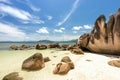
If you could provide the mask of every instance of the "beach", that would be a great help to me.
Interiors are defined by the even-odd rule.
[[[113,55],[108,55],[98,54],[86,52],[85,53],[84,55],[77,55],[73,54],[69,51],[63,51],[59,49],[55,49],[37,50],[33,49],[31,50],[16,50],[18,51],[12,50],[1,50],[0,53],[0,63],[1,61],[0,68],[0,80],[6,75],[12,72],[19,72],[20,77],[23,77],[23,80],[120,80],[119,73],[120,75],[120,68],[115,67],[108,65],[108,61],[113,60],[120,59],[117,56]],[[49,57],[51,61],[45,63],[45,67],[43,69],[35,71],[24,71],[21,69],[23,61],[35,53],[42,53],[43,57]],[[69,56],[73,63],[74,63],[75,67],[75,68],[71,70],[65,75],[63,75],[53,74],[53,70],[55,67],[57,63],[59,63],[64,56]]]

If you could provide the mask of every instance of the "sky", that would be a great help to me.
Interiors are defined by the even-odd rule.
[[[43,40],[48,39],[46,40],[61,41],[65,41],[79,38],[79,36],[85,33],[88,33],[93,29],[94,23],[97,18],[98,17],[103,14],[106,16],[106,20],[108,21],[109,17],[110,14],[114,14],[116,13],[118,8],[120,8],[120,0],[112,1],[114,0],[0,0],[0,41],[36,41]]]

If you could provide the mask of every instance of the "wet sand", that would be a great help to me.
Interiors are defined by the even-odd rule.
[[[48,49],[46,50],[23,50],[13,51],[1,50],[0,53],[0,80],[2,80],[3,77],[9,73],[14,72],[19,72],[19,75],[25,79],[22,80],[120,80],[120,76],[119,78],[120,72],[120,68],[115,67],[108,65],[108,61],[113,60],[119,59],[116,57],[112,56],[114,58],[111,58],[111,56],[105,55],[89,53],[85,53],[84,55],[77,55],[73,54],[69,51],[62,51],[55,49]],[[21,70],[21,66],[23,61],[27,58],[35,53],[38,52],[42,53],[44,57],[48,57],[52,60],[50,61],[45,63],[45,68],[42,69],[37,71],[31,71],[29,72]],[[63,56],[69,56],[75,65],[75,69],[71,70],[65,75],[55,75],[52,73],[54,68],[55,67],[57,63],[59,63]]]

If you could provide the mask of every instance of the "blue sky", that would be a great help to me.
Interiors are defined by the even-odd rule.
[[[116,13],[118,8],[120,8],[120,0],[112,1],[114,0],[0,0],[0,41],[35,41],[47,39],[51,40],[55,40],[59,41],[60,40],[69,40],[78,38],[80,35],[86,32],[90,32],[92,30],[94,23],[96,19],[99,15],[103,14],[106,16],[107,22],[110,14],[114,14]]]

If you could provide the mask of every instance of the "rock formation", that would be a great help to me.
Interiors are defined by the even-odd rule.
[[[63,57],[61,60],[61,62],[66,62],[64,63],[71,62],[71,59],[67,56]]]
[[[75,45],[69,45],[67,48],[67,50],[79,49],[79,47]]]
[[[2,80],[23,80],[23,78],[21,76],[20,78],[18,72],[13,72],[5,76],[4,77]]]
[[[84,52],[80,49],[73,49],[70,51],[74,54],[84,54]]]
[[[37,44],[36,47],[36,49],[40,50],[47,49],[47,46],[45,45],[41,45]]]
[[[119,54],[120,52],[120,42],[119,44],[120,38],[120,8],[119,8],[117,13],[113,15],[110,15],[109,20],[106,24],[106,19],[104,15],[99,16],[96,20],[94,24],[94,27],[92,31],[90,32],[92,33],[82,35],[78,40],[77,45],[82,49],[87,49],[93,52],[102,53],[115,54]]]
[[[112,66],[119,67],[120,69],[120,60],[111,60],[113,61],[109,61],[108,64]]]
[[[18,46],[14,45],[13,45],[9,47],[11,48],[10,49],[14,50],[18,50]]]
[[[22,45],[20,46],[12,45],[11,44],[10,49],[15,50],[25,50],[34,49],[36,47],[34,46]]]
[[[60,48],[60,45],[58,43],[54,43],[53,44],[49,44],[48,43],[47,48]]]
[[[67,47],[70,45],[68,44],[63,44],[60,46],[62,50],[67,50]]]
[[[44,62],[46,62],[50,61],[50,58],[48,57],[44,57]]]
[[[75,65],[71,62],[67,62],[69,63],[58,63],[55,68],[53,72],[55,74],[59,74],[63,75],[69,72],[69,70],[73,69],[73,65]]]
[[[70,58],[68,56],[64,56],[66,57],[63,57],[60,63],[58,63],[53,71],[54,74],[58,74],[63,75],[69,72],[69,70],[74,69],[74,65]]]
[[[22,67],[23,70],[28,70],[29,71],[43,69],[41,68],[45,67],[44,61],[43,57],[41,53],[36,53],[30,57],[23,62]]]

